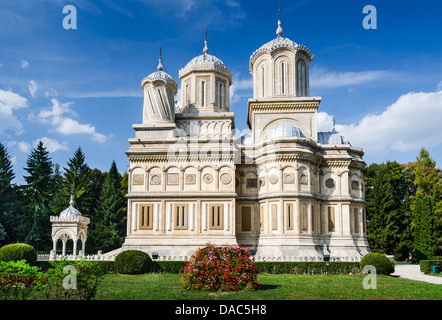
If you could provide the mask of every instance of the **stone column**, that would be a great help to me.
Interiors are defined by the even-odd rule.
[[[308,227],[308,234],[312,234],[312,221],[314,217],[313,216],[312,208],[312,204],[313,203],[309,202],[308,207],[308,213],[307,211],[308,215],[308,224],[307,229]]]
[[[294,230],[295,234],[300,234],[300,225],[301,221],[300,210],[300,198],[296,199],[294,211]]]
[[[159,203],[156,203],[154,207],[154,225],[155,231],[158,231],[159,229]]]
[[[77,239],[73,239],[73,255],[74,257],[78,254],[76,254],[77,250]]]
[[[190,230],[192,231],[194,230],[195,220],[195,205],[196,204],[192,203],[190,205]]]
[[[228,231],[229,231],[229,226],[230,218],[229,220],[230,212],[230,203],[226,203],[224,209],[224,218],[225,230]]]
[[[171,231],[172,227],[172,203],[169,203],[168,206],[168,213],[167,218],[168,216],[167,227],[168,231]]]
[[[66,238],[62,238],[62,255],[65,256],[66,254]]]

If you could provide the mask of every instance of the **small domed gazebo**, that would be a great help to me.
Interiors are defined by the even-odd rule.
[[[73,197],[71,196],[69,207],[62,211],[59,216],[51,216],[50,219],[52,226],[52,231],[53,249],[50,254],[50,260],[56,259],[56,245],[58,240],[61,239],[63,244],[62,249],[62,256],[66,256],[66,244],[69,239],[73,240],[73,255],[76,256],[77,248],[77,241],[81,239],[82,245],[82,249],[79,255],[84,256],[85,252],[85,244],[87,237],[87,227],[90,222],[90,219],[82,216],[80,212],[73,205]]]

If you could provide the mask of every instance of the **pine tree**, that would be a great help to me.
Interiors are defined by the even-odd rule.
[[[96,210],[95,218],[96,220],[96,227],[91,237],[94,237],[95,246],[103,251],[109,251],[120,247],[124,240],[126,232],[126,202],[121,192],[121,182],[122,178],[117,169],[115,161],[113,161],[110,169],[104,181]]]
[[[19,190],[12,182],[15,177],[11,160],[6,148],[0,142],[0,224],[3,228],[2,236],[0,238],[0,245],[12,242],[17,239],[17,232],[19,224],[19,221],[17,216],[19,207]]]
[[[91,206],[93,202],[93,198],[91,176],[91,170],[85,161],[85,156],[80,147],[74,153],[73,157],[68,160],[67,167],[64,168],[63,180],[60,188],[58,191],[54,202],[53,213],[58,215],[62,211],[69,206],[70,197],[73,196],[74,206],[81,212],[83,216],[90,217],[93,213]]]
[[[392,254],[397,258],[407,259],[412,245],[411,239],[412,235],[409,227],[410,219],[409,214],[407,214],[408,184],[410,183],[406,178],[400,165],[396,162],[388,162],[380,165],[374,164],[368,167],[366,171],[366,198],[367,204],[366,208],[367,214],[367,237],[370,247],[373,252]]]
[[[415,198],[414,219],[414,250],[415,248],[414,257],[418,260],[433,258],[437,248],[437,243],[435,235],[435,226],[434,203],[432,197],[427,195],[423,198]]]
[[[27,166],[25,169],[28,175],[24,176],[26,183],[24,187],[24,202],[22,206],[24,211],[21,217],[21,231],[25,242],[35,246],[37,241],[41,241],[39,249],[48,249],[51,243],[50,238],[50,230],[51,226],[49,220],[51,200],[53,197],[53,179],[52,162],[48,155],[49,153],[41,141],[40,141],[35,149],[33,149],[26,162]]]

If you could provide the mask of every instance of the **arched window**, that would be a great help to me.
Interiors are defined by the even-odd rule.
[[[265,97],[265,69],[263,65],[260,69],[260,73],[261,87],[261,96],[264,97]]]
[[[297,82],[296,86],[297,90],[297,96],[307,96],[307,89],[306,72],[306,68],[305,64],[303,60],[299,59],[297,63]]]
[[[281,61],[280,66],[280,76],[281,94],[286,94],[287,90],[286,89],[286,84],[287,64],[285,61]]]

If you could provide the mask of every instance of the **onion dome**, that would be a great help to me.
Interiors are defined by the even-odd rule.
[[[271,54],[275,51],[282,48],[291,49],[295,51],[304,51],[306,55],[310,61],[313,59],[313,55],[308,48],[303,45],[298,44],[288,38],[282,37],[283,31],[281,24],[281,20],[279,17],[278,22],[278,27],[276,32],[277,38],[274,39],[266,43],[256,50],[252,54],[250,58],[250,66],[252,66],[254,62],[259,55],[264,52]]]
[[[73,198],[72,194],[70,199],[69,206],[69,207],[62,211],[59,216],[61,220],[62,219],[69,220],[78,217],[82,216],[80,212],[73,206]]]
[[[231,78],[231,71],[218,57],[208,54],[209,50],[207,44],[208,44],[207,37],[207,29],[206,32],[206,38],[204,42],[205,46],[203,50],[203,54],[195,57],[187,63],[187,65],[179,71],[179,77],[181,78],[192,72],[197,71],[217,71],[223,73]]]
[[[152,82],[160,80],[166,83],[170,83],[176,87],[178,87],[177,84],[173,78],[167,73],[163,71],[162,58],[162,54],[161,45],[160,47],[160,52],[159,63],[157,67],[157,70],[146,77],[141,81],[141,87],[143,88],[145,83],[148,82]]]
[[[304,137],[304,136],[300,128],[293,124],[284,122],[274,126],[267,133],[266,138],[269,140],[274,138],[283,137]]]
[[[335,128],[335,121],[333,118],[333,128],[331,132],[318,132],[318,141],[320,144],[339,145],[343,145],[348,144],[346,145],[351,145],[349,141],[346,138],[339,134],[339,133]]]

